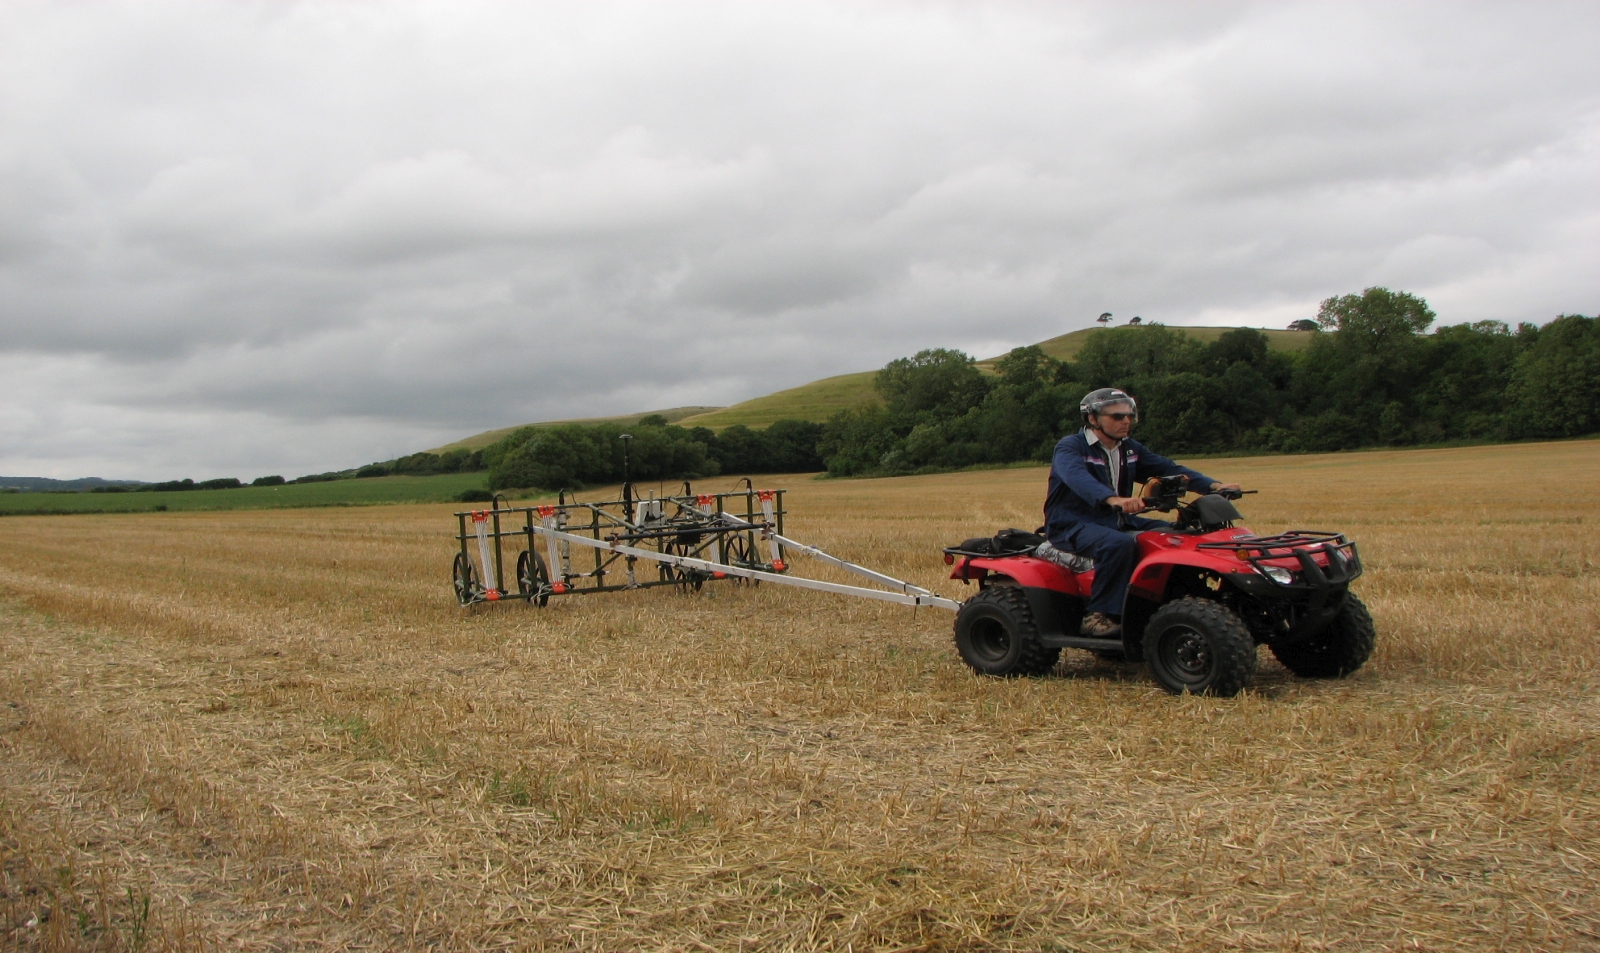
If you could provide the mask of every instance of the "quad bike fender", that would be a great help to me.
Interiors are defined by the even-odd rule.
[[[1209,552],[1185,548],[1154,552],[1145,554],[1134,571],[1129,584],[1129,597],[1136,597],[1159,602],[1163,601],[1174,569],[1181,567],[1209,572],[1226,578],[1250,569],[1230,556],[1216,555]]]
[[[1074,597],[1084,598],[1092,586],[1093,572],[1077,573],[1045,560],[1029,556],[1011,556],[994,558],[974,557],[957,562],[950,578],[968,580],[976,579],[988,584],[1015,584],[1027,589],[1040,589],[1058,592]]]

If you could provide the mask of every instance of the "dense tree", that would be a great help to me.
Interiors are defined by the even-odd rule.
[[[961,381],[957,352],[929,352],[893,363],[879,376],[886,405],[839,415],[830,422],[819,445],[831,474],[914,472],[1047,457],[1056,440],[1078,426],[1077,402],[1088,389],[1115,385],[1137,396],[1141,406],[1140,438],[1165,451],[1184,453],[1244,450],[1319,451],[1454,440],[1573,435],[1600,431],[1600,328],[1594,318],[1563,316],[1542,329],[1490,321],[1430,330],[1435,317],[1424,299],[1402,292],[1373,288],[1323,301],[1316,322],[1297,322],[1297,329],[1322,329],[1300,353],[1272,351],[1264,333],[1236,328],[1208,344],[1158,324],[1110,329],[1090,336],[1071,364],[1052,360],[1037,348],[1020,348],[1000,361],[977,399],[966,389],[962,400],[904,396],[937,393],[937,375]]]
[[[574,489],[593,484],[620,482],[624,475],[622,434],[629,434],[628,473],[635,482],[658,482],[714,476],[790,472],[813,472],[824,467],[817,448],[825,425],[799,420],[780,420],[760,432],[737,424],[719,434],[703,426],[689,429],[663,423],[664,418],[654,414],[626,427],[615,423],[522,428],[483,450],[482,456],[488,462],[490,486],[495,489],[513,488]]]
[[[1528,427],[1531,434],[1547,436],[1574,436],[1600,430],[1600,319],[1578,315],[1562,315],[1539,330],[1528,348],[1516,360],[1508,389],[1509,401],[1521,427]]]
[[[918,352],[915,356],[892,361],[876,374],[874,385],[890,413],[898,417],[917,418],[928,416],[936,418],[962,412],[981,401],[988,389],[988,383],[967,354],[955,350],[933,349]]]

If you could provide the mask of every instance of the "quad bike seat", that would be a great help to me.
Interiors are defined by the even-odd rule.
[[[1086,556],[1061,550],[1055,547],[1040,533],[1008,528],[991,537],[970,538],[957,546],[945,548],[944,552],[951,557],[972,557],[999,558],[1028,556],[1045,560],[1075,573],[1089,572],[1094,568],[1094,561]]]

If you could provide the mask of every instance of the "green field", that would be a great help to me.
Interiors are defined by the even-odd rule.
[[[0,493],[0,515],[150,512],[156,510],[185,511],[267,509],[333,506],[355,506],[398,503],[451,502],[467,489],[482,489],[487,485],[485,472],[423,476],[396,476],[265,487],[165,492],[88,493]]]

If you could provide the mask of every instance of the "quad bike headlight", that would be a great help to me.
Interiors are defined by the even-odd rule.
[[[1290,570],[1279,567],[1268,566],[1259,568],[1261,572],[1279,584],[1288,585],[1293,584],[1295,580],[1295,576]]]

